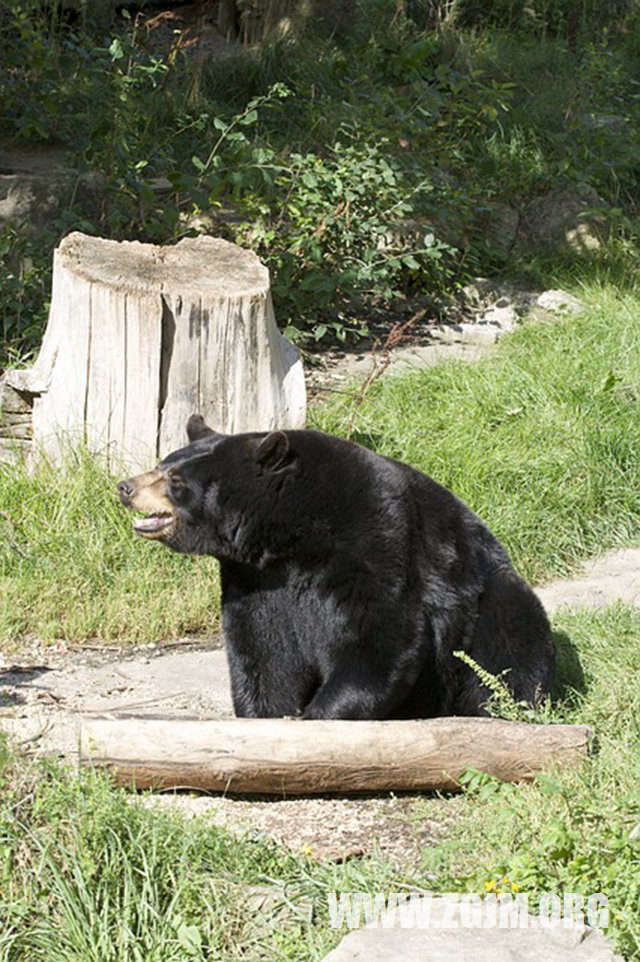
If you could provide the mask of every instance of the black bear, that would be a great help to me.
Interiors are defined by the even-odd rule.
[[[137,533],[184,553],[214,555],[220,561],[223,622],[235,712],[239,716],[264,717],[300,715],[309,719],[381,719],[483,714],[488,692],[468,665],[453,655],[460,649],[492,674],[503,674],[516,699],[533,702],[550,688],[554,656],[549,622],[536,596],[514,570],[505,550],[480,519],[451,492],[410,466],[376,454],[352,442],[308,429],[222,436],[208,428],[200,416],[193,415],[186,426],[190,445],[169,455],[154,470],[117,485],[122,503],[147,515],[133,523]]]

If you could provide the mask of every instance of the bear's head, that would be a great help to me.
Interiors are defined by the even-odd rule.
[[[288,435],[281,431],[236,435],[219,434],[207,426],[200,415],[192,415],[187,424],[189,445],[170,454],[153,470],[119,483],[118,491],[122,504],[144,515],[134,521],[134,531],[144,538],[161,542],[177,551],[192,554],[210,554],[219,558],[261,565],[277,550],[280,509],[284,486],[299,470],[299,460],[291,448]]]

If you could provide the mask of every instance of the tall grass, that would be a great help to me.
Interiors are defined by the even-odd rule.
[[[389,378],[377,384],[357,411],[354,439],[427,472],[465,500],[502,539],[523,575],[535,582],[576,569],[581,561],[608,548],[632,543],[640,537],[640,488],[637,471],[640,455],[640,298],[632,291],[623,293],[604,283],[578,291],[588,308],[574,319],[527,324],[500,344],[494,356],[477,364],[450,363]],[[60,472],[43,467],[33,477],[19,469],[0,470],[0,639],[12,641],[32,632],[43,638],[147,640],[215,629],[218,610],[217,565],[212,559],[183,557],[134,536],[128,514],[118,505],[114,481],[95,460],[81,453]],[[343,403],[313,411],[314,424],[336,434],[345,433],[354,400],[351,394]]]
[[[535,582],[575,569],[581,560],[612,547],[635,542],[640,536],[640,486],[637,473],[640,454],[640,318],[637,294],[596,286],[577,291],[588,306],[577,318],[527,324],[503,341],[493,357],[480,363],[452,362],[388,378],[376,384],[356,414],[354,438],[384,454],[411,463],[457,493],[487,522],[507,547],[522,574]],[[318,409],[314,416],[318,427],[337,433],[345,431],[354,401],[349,397],[330,408]]]

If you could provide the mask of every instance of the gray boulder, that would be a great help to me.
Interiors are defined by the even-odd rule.
[[[451,906],[447,897],[433,897],[429,928],[376,928],[369,926],[352,931],[322,962],[448,962],[555,962],[625,962],[613,950],[610,943],[599,930],[589,928],[577,922],[570,922],[566,928],[564,922],[552,928],[543,928],[536,917],[526,916],[527,928],[467,927],[459,904]]]
[[[508,204],[500,202],[491,202],[488,209],[480,220],[480,228],[486,245],[493,255],[505,261],[511,253],[517,238],[520,222],[520,214],[515,208]]]
[[[606,202],[589,186],[571,189],[555,189],[532,200],[523,210],[515,247],[521,251],[546,251],[553,250],[586,253],[599,249],[608,236],[610,224],[606,214],[598,212],[607,207]]]
[[[544,310],[552,313],[563,314],[577,313],[582,310],[582,304],[576,297],[568,292],[562,290],[550,289],[540,294],[536,301],[536,305]]]
[[[63,211],[72,206],[89,220],[96,220],[100,213],[106,190],[105,180],[100,173],[93,171],[79,173],[66,165],[60,151],[23,152],[12,150],[0,150],[0,231],[11,226],[23,234],[35,234],[47,229]]]

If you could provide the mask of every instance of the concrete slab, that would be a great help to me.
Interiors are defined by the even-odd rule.
[[[435,897],[431,900],[430,927],[422,929],[394,927],[384,928],[365,927],[349,933],[336,948],[326,956],[323,962],[436,962],[625,962],[613,952],[611,944],[600,931],[575,923],[566,929],[563,924],[551,929],[543,928],[537,918],[527,915],[528,928],[479,927],[487,922],[487,913],[481,905],[475,929],[467,926],[461,908],[445,898]]]

